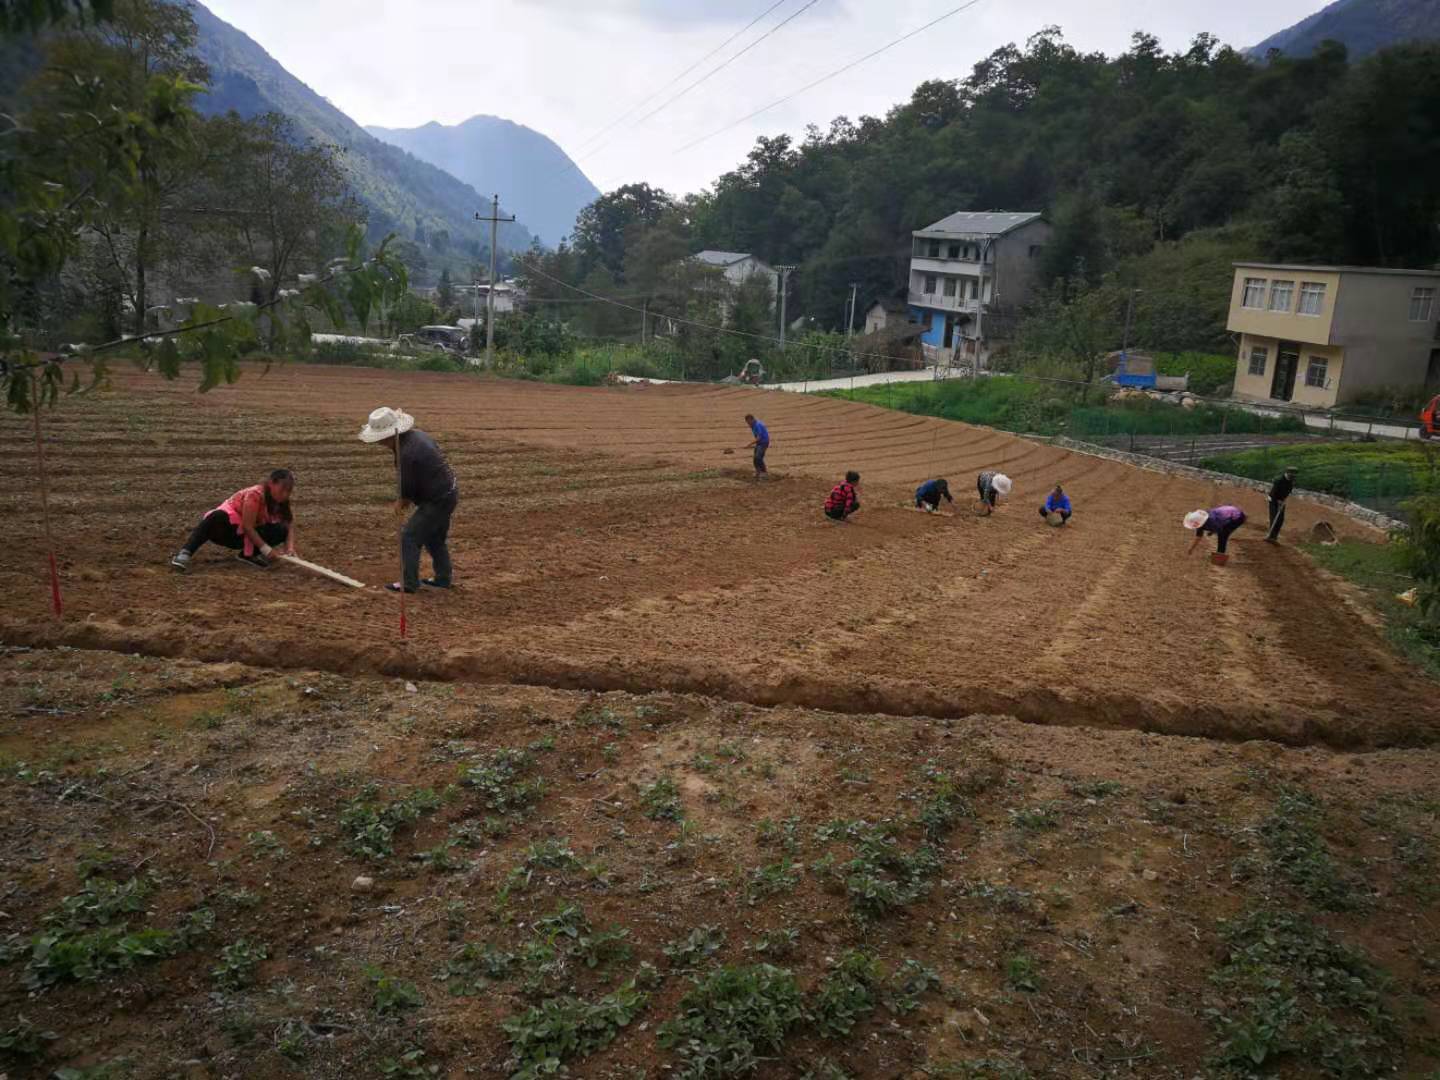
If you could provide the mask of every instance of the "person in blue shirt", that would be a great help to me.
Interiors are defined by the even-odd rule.
[[[754,437],[752,443],[746,448],[753,448],[754,454],[753,460],[757,480],[764,479],[768,473],[765,461],[766,452],[770,443],[770,438],[767,427],[752,414],[746,414],[745,419]]]
[[[954,500],[950,492],[947,479],[942,478],[927,480],[915,492],[915,505],[917,509],[921,509],[931,512],[937,511],[942,497],[948,502],[953,504]]]
[[[1056,484],[1039,511],[1040,517],[1047,517],[1052,513],[1059,513],[1063,524],[1067,523],[1072,515],[1072,507],[1070,499],[1060,484]]]

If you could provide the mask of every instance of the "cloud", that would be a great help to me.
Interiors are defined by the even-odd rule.
[[[771,6],[766,0],[750,0],[750,7],[738,4],[733,0],[517,0],[516,9],[536,9],[591,23],[611,21],[617,18],[648,25],[652,30],[685,29],[714,24],[742,25]],[[826,0],[814,8],[815,15],[836,14],[845,6],[837,0]],[[774,16],[781,19],[789,12],[778,8]]]

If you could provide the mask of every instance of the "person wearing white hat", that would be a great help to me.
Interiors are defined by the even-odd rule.
[[[1000,496],[1007,496],[1011,493],[1013,486],[1011,479],[1004,474],[991,470],[981,471],[977,479],[977,488],[981,502],[990,510],[994,509]]]
[[[402,532],[403,579],[385,587],[392,591],[416,592],[421,585],[442,589],[451,588],[453,573],[447,542],[452,515],[458,503],[458,488],[454,475],[434,439],[414,426],[414,418],[398,409],[382,407],[373,411],[359,434],[360,441],[388,447],[395,456],[399,473],[399,499],[395,505],[398,514],[413,505],[414,509]],[[422,548],[430,552],[434,577],[421,579],[419,575],[420,553]]]
[[[1215,536],[1217,540],[1217,553],[1224,556],[1227,552],[1228,541],[1231,535],[1246,522],[1246,514],[1239,508],[1232,505],[1223,505],[1209,510],[1195,510],[1185,516],[1183,523],[1186,528],[1194,530],[1196,535],[1189,549],[1192,553],[1207,533]]]

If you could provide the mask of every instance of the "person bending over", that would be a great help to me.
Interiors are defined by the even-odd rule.
[[[954,500],[950,492],[947,479],[942,478],[928,480],[915,491],[915,505],[917,509],[921,509],[931,512],[937,511],[942,497],[949,503],[953,504]]]
[[[282,547],[282,554],[295,554],[295,533],[290,502],[295,482],[294,474],[286,469],[275,469],[263,483],[239,490],[201,518],[185,544],[171,560],[171,565],[179,572],[187,572],[197,551],[208,541],[238,552],[238,560],[261,569],[269,568],[271,555],[276,547]]]
[[[860,474],[852,470],[847,472],[844,481],[834,487],[827,498],[824,508],[825,515],[835,521],[842,522],[860,508],[856,486],[860,481]]]
[[[992,470],[987,470],[980,473],[977,478],[977,490],[979,494],[980,501],[986,505],[989,510],[993,511],[996,506],[1000,496],[1008,496],[1012,489],[1012,482],[1008,476]]]
[[[1185,521],[1186,527],[1194,529],[1196,535],[1189,550],[1193,552],[1206,534],[1215,535],[1217,542],[1217,552],[1222,555],[1227,553],[1228,539],[1246,522],[1246,514],[1239,508],[1232,505],[1224,505],[1207,510],[1197,510],[1186,516]]]

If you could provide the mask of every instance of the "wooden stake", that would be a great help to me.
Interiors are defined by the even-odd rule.
[[[294,555],[281,555],[280,558],[309,571],[348,586],[362,589],[367,587],[364,583]]]
[[[400,606],[399,633],[400,639],[405,639],[407,635],[406,595],[404,577],[404,525],[402,521],[398,532],[400,555],[399,602]],[[401,433],[397,432],[395,436],[394,452],[397,482],[397,504],[403,497],[403,488],[402,484],[399,453]]]

